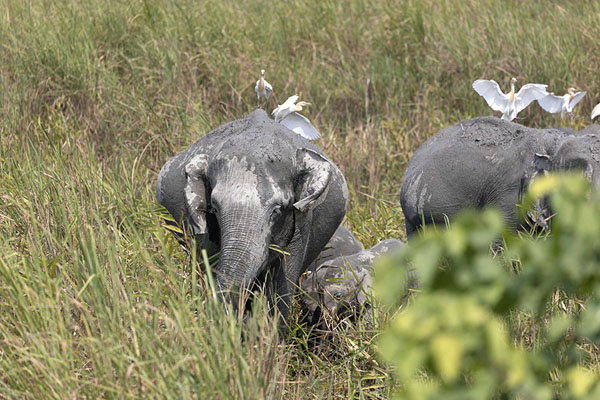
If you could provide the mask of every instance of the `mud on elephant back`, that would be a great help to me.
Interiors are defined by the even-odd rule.
[[[250,288],[253,283],[265,283],[271,305],[278,307],[283,322],[287,321],[291,298],[298,284],[299,277],[321,251],[338,227],[345,214],[348,195],[346,182],[341,172],[317,146],[269,118],[263,110],[257,110],[244,118],[222,125],[204,136],[168,161],[159,172],[156,190],[157,199],[211,255],[220,251],[220,258],[215,272],[217,288],[237,306],[240,291]],[[270,245],[275,245],[287,254],[284,258],[280,253],[269,250]]]
[[[536,176],[553,171],[581,170],[596,188],[600,182],[600,126],[592,125],[580,131],[563,128],[535,129],[492,117],[465,120],[434,135],[417,150],[409,162],[405,172],[400,196],[401,206],[405,216],[407,234],[411,235],[424,223],[444,226],[446,217],[451,221],[458,212],[466,208],[479,208],[494,206],[501,210],[509,226],[514,230],[535,225],[545,228],[552,213],[545,201],[540,201],[525,219],[521,218],[516,206]]]

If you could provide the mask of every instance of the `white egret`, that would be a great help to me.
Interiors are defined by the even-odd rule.
[[[515,86],[516,78],[511,78],[511,89],[509,93],[505,94],[501,91],[498,83],[493,80],[476,80],[472,86],[477,93],[484,98],[490,107],[495,111],[503,112],[502,119],[512,121],[517,115],[521,111],[527,107],[530,103],[543,97],[548,94],[546,90],[547,85],[539,84],[525,84],[515,95]]]
[[[310,140],[316,139],[320,137],[320,133],[318,132],[307,118],[298,113],[306,106],[311,105],[311,104],[304,101],[297,102],[299,97],[298,95],[293,95],[286,100],[283,104],[278,106],[272,113],[275,120],[293,131]]]
[[[267,82],[264,78],[265,69],[261,69],[260,79],[256,82],[255,91],[257,95],[258,103],[259,107],[261,103],[261,99],[265,99],[265,106],[273,90],[272,85]]]
[[[575,105],[584,97],[587,92],[584,91],[575,93],[576,88],[569,88],[566,94],[562,96],[558,96],[553,93],[551,93],[544,97],[538,100],[538,102],[542,108],[546,111],[550,113],[556,113],[560,111],[561,115],[561,118],[564,118],[565,113],[571,113]]]
[[[600,116],[600,103],[594,107],[592,111],[591,118],[593,121],[596,118]]]

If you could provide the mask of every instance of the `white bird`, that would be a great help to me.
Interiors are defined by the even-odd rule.
[[[593,121],[596,118],[600,116],[600,103],[594,107],[592,111],[591,118]]]
[[[521,111],[527,107],[530,103],[543,97],[548,94],[546,90],[547,85],[539,84],[527,84],[521,87],[518,93],[515,94],[515,86],[516,78],[511,78],[511,89],[508,94],[504,94],[500,89],[498,83],[493,80],[476,80],[472,86],[477,93],[484,98],[490,107],[495,111],[503,112],[502,119],[512,121],[517,115]]]
[[[584,91],[575,93],[575,88],[569,88],[566,94],[562,96],[558,96],[553,93],[551,93],[544,97],[538,100],[538,102],[543,109],[548,112],[553,114],[554,113],[561,112],[561,118],[564,118],[565,113],[571,113],[575,105],[584,97],[587,92]]]
[[[311,105],[311,104],[304,101],[297,102],[299,97],[298,95],[293,95],[286,100],[283,104],[278,106],[272,113],[275,120],[293,131],[310,140],[316,139],[320,137],[320,133],[318,132],[307,118],[298,113],[306,106]]]
[[[260,107],[261,99],[265,99],[265,106],[273,90],[272,85],[267,82],[264,78],[265,69],[261,69],[260,79],[256,82],[255,91],[257,95],[258,103]]]

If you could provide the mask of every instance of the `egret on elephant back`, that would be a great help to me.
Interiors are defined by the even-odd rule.
[[[299,113],[306,106],[311,105],[312,104],[304,101],[298,101],[299,97],[298,95],[293,95],[287,99],[284,103],[278,106],[272,113],[276,122],[280,123],[296,133],[310,140],[314,140],[321,136],[308,119]]]
[[[544,97],[538,100],[539,105],[546,111],[553,114],[560,112],[563,119],[566,113],[571,113],[576,104],[584,97],[587,92],[585,91],[579,92],[575,92],[576,89],[572,87],[568,89],[567,94],[562,96],[558,96],[553,93],[551,93]]]
[[[255,90],[257,95],[258,103],[258,107],[260,107],[262,98],[265,102],[265,108],[271,94],[273,90],[272,85],[267,82],[264,77],[265,73],[265,69],[261,69],[261,73],[259,79],[256,83]]]
[[[521,111],[527,107],[532,102],[540,99],[544,97],[548,94],[546,90],[547,85],[541,84],[527,84],[521,87],[521,89],[515,94],[515,86],[516,80],[513,76],[511,80],[511,88],[510,92],[506,94],[501,91],[498,83],[493,80],[476,80],[472,85],[475,91],[487,101],[488,105],[495,111],[503,112],[502,119],[512,121],[517,115]]]

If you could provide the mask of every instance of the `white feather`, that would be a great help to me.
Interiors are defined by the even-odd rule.
[[[273,89],[272,90],[272,85],[264,79],[264,70],[261,70],[261,77],[257,81],[255,86],[255,90],[259,104],[262,98],[266,101],[264,102],[268,101],[268,100],[272,93]],[[262,78],[264,86],[263,90],[260,90],[260,86],[261,80]]]
[[[502,92],[497,82],[493,80],[476,80],[472,86],[477,93],[484,98],[492,110],[502,112],[502,119],[509,120],[513,120],[517,115],[521,111],[529,105],[532,101],[537,100],[547,95],[546,89],[547,85],[537,84],[526,84],[511,98],[510,93],[513,93],[515,79],[513,78],[511,85],[511,91],[507,94]]]
[[[563,117],[565,113],[571,113],[575,105],[584,97],[587,92],[583,91],[584,92],[577,92],[571,97],[570,92],[562,96],[558,96],[553,93],[551,93],[542,98],[538,100],[538,102],[542,108],[546,111],[550,113],[556,113],[561,112],[561,117]]]
[[[564,101],[563,96],[557,96],[553,93],[551,93],[546,96],[538,100],[539,105],[546,111],[550,113],[556,113],[560,111],[562,107]]]
[[[527,107],[531,102],[541,99],[547,95],[547,90],[546,92],[547,85],[539,84],[527,84],[521,87],[521,88],[515,96],[515,107],[517,113],[521,111]]]
[[[291,111],[292,107],[294,107],[299,97],[298,95],[293,95],[287,99],[284,103],[280,105],[271,112],[274,117],[275,121],[279,122],[288,115]]]
[[[592,111],[591,118],[593,120],[598,117],[600,116],[600,103],[596,105]]]
[[[302,115],[295,112],[292,112],[279,121],[280,123],[296,133],[310,140],[315,140],[321,136],[308,119]]]
[[[571,100],[569,104],[569,112],[571,112],[577,103],[580,102],[587,92],[585,91],[581,92],[575,93],[574,97]]]
[[[497,111],[503,112],[508,106],[508,100],[506,96],[500,89],[498,83],[493,80],[477,80],[473,83],[473,87],[478,94],[484,98],[492,110]]]

